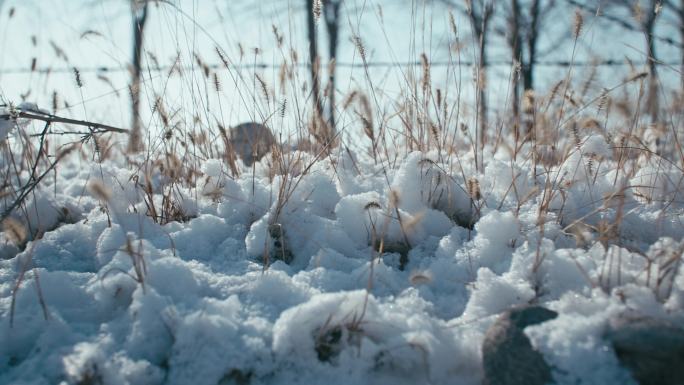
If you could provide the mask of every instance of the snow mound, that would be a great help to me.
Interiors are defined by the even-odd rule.
[[[524,329],[534,348],[546,358],[557,384],[634,384],[604,336],[609,324],[628,314],[675,322],[684,321],[684,279],[680,268],[683,251],[680,171],[650,162],[627,176],[611,173],[616,163],[603,136],[590,136],[571,149],[561,165],[544,170],[501,156],[486,160],[480,172],[430,154],[414,152],[392,167],[350,152],[308,164],[309,157],[291,173],[271,172],[263,160],[234,178],[223,159],[202,160],[192,185],[170,185],[171,176],[153,164],[142,161],[136,170],[110,161],[90,167],[68,162],[58,174],[35,191],[14,219],[27,228],[28,240],[12,245],[10,234],[2,233],[0,288],[0,383],[202,384],[383,383],[479,384],[482,380],[481,346],[486,332],[498,315],[514,306],[536,303],[558,312],[558,318]],[[178,210],[173,220],[151,214],[151,207]],[[112,195],[109,199],[91,188],[93,182]]]

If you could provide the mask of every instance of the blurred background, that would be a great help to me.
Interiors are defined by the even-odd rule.
[[[138,0],[0,0],[0,103],[16,105],[26,100],[54,114],[141,130],[148,140],[164,130],[197,130],[254,121],[267,124],[285,140],[317,115],[350,142],[364,137],[363,128],[369,124],[353,105],[352,98],[363,93],[378,121],[391,131],[398,105],[420,93],[421,84],[429,84],[431,98],[457,105],[459,118],[450,120],[452,126],[494,128],[518,125],[527,98],[553,91],[563,81],[573,85],[561,87],[569,103],[580,105],[639,73],[647,78],[643,118],[654,122],[675,103],[684,83],[684,0],[470,0],[267,0],[263,1],[187,0],[150,1]],[[637,98],[638,89],[623,86],[620,91]]]

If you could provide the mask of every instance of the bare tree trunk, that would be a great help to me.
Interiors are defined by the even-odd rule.
[[[320,59],[318,55],[317,43],[316,22],[314,12],[314,8],[315,0],[306,0],[306,5],[309,48],[310,70],[312,85],[312,93],[315,111],[318,120],[322,115],[323,109],[320,97],[320,84],[319,67]]]
[[[486,133],[488,112],[487,97],[486,99],[487,92],[486,91],[487,83],[486,69],[488,65],[488,61],[486,48],[487,44],[487,34],[484,27],[479,39],[480,44],[479,51],[479,58],[478,81],[477,85],[479,94],[479,109],[478,113],[480,136],[479,138],[481,147],[484,147],[486,137]]]
[[[648,111],[651,118],[651,123],[656,123],[658,118],[659,104],[657,77],[656,53],[653,34],[657,15],[656,12],[656,0],[650,0],[646,12],[646,18],[642,25],[643,25],[643,31],[646,41],[648,58],[649,80]]]
[[[493,3],[482,4],[480,10],[474,9],[474,4],[471,3],[471,7],[468,12],[473,31],[479,44],[478,61],[477,86],[477,106],[478,132],[475,139],[479,142],[480,156],[481,157],[486,139],[486,134],[488,110],[486,95],[486,69],[488,65],[487,50],[487,44],[489,21],[493,11]],[[478,169],[483,166],[481,158],[476,162]]]
[[[328,116],[330,127],[334,131],[336,126],[335,111],[336,106],[335,102],[336,80],[336,63],[338,42],[339,24],[339,13],[342,1],[343,0],[329,0],[326,4],[325,14],[326,26],[329,42],[329,60],[330,64],[328,69],[329,73],[328,95],[329,105],[329,116]]]
[[[681,87],[684,88],[684,0],[680,0],[680,3],[678,11],[679,21],[680,42],[683,42],[680,47],[681,55]]]
[[[523,87],[526,94],[534,91],[534,73],[537,57],[537,44],[540,26],[540,4],[541,0],[532,0],[530,7],[529,22],[527,40],[527,60],[523,60],[522,70],[523,74]],[[525,141],[536,141],[535,115],[533,105],[525,106]]]
[[[142,138],[140,116],[140,95],[142,64],[141,66],[144,38],[144,30],[148,12],[148,1],[140,3],[132,0],[133,24],[133,59],[131,65],[131,82],[130,91],[132,106],[132,118],[131,131],[129,136],[128,149],[130,153],[138,152],[142,150]]]
[[[514,69],[512,79],[512,109],[514,121],[514,133],[516,138],[519,138],[520,128],[520,71],[523,66],[523,59],[521,53],[522,52],[520,44],[520,6],[518,0],[511,0],[511,17],[509,21],[509,37],[508,41],[511,52]]]
[[[478,84],[479,92],[479,146],[480,152],[479,159],[476,163],[479,172],[484,172],[484,149],[487,137],[488,117],[488,112],[487,93],[486,89],[487,85],[486,69],[487,67],[486,44],[486,33],[482,35],[480,51],[480,64],[479,75],[480,79]]]
[[[527,40],[527,45],[528,55],[527,59],[523,64],[523,80],[524,90],[534,90],[534,68],[536,63],[537,45],[537,41],[539,30],[540,0],[533,0],[530,9],[530,22]]]

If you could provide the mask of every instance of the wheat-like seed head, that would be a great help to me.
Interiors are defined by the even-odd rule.
[[[573,36],[576,40],[580,35],[582,30],[583,24],[583,16],[580,10],[576,9],[575,11],[574,22]]]
[[[2,224],[3,230],[8,240],[16,245],[18,245],[24,242],[26,238],[27,234],[25,227],[18,221],[10,217],[4,220]]]
[[[213,82],[215,89],[216,92],[220,92],[221,90],[221,85],[219,77],[218,78],[218,73],[214,72],[213,75]]]
[[[362,40],[358,35],[354,35],[353,37],[353,41],[355,46],[356,47],[363,62],[366,63],[367,60],[365,47]]]
[[[368,99],[365,94],[360,94],[359,101],[361,107],[362,113],[356,112],[362,123],[364,134],[370,139],[372,143],[375,143],[376,139],[375,131],[374,126],[374,122]]]
[[[167,73],[167,77],[171,77],[174,73],[175,72],[180,76],[182,73],[182,69],[180,66],[181,55],[179,51],[177,54],[172,64]]]
[[[564,83],[564,80],[560,80],[553,86],[549,94],[549,103],[551,103],[555,98],[559,91],[561,87]]]
[[[73,67],[73,70],[75,78],[76,83],[79,89],[83,87],[83,83],[80,72],[77,67]]]
[[[609,99],[608,94],[608,89],[604,88],[599,98],[599,100],[597,106],[597,113],[598,113],[605,109],[608,103]]]
[[[427,57],[425,53],[421,53],[421,63],[423,72],[422,83],[423,91],[425,94],[429,90],[430,84],[430,65]]]
[[[58,108],[59,110],[59,103],[58,94],[56,90],[54,90],[52,96],[52,105],[53,113],[55,113],[56,115]]]
[[[284,98],[281,103],[280,109],[280,117],[283,118],[284,118],[286,112],[287,106],[287,100],[288,99]]]
[[[59,46],[58,46],[54,40],[50,40],[50,44],[54,51],[57,58],[60,58],[64,60],[64,61],[68,63],[69,61],[68,57],[63,49]]]
[[[425,216],[425,212],[420,212],[410,217],[403,224],[403,229],[406,233],[410,234],[414,232],[417,226],[421,223]]]
[[[429,124],[431,133],[435,142],[435,143],[439,143],[440,133],[439,127],[433,122],[430,120]]]
[[[215,51],[219,57],[225,68],[229,68],[229,64],[226,58],[223,54],[221,50],[218,46],[215,46]]]
[[[283,36],[279,31],[275,24],[272,24],[272,31],[276,40],[278,48],[281,48],[284,40]]]
[[[527,114],[533,114],[535,109],[535,94],[533,90],[529,89],[524,92],[523,99],[523,111]]]
[[[467,181],[467,183],[468,193],[472,199],[478,201],[482,198],[479,180],[477,178],[473,177]]]
[[[628,78],[626,82],[634,82],[634,81],[642,79],[648,76],[649,73],[647,71],[643,71],[635,74]]]
[[[565,94],[565,96],[566,100],[574,107],[578,107],[579,105],[578,101],[575,99],[572,92],[569,92]]]
[[[202,68],[205,78],[209,78],[210,74],[210,69],[209,65],[204,62],[197,52],[193,52],[194,57],[196,62],[200,68]]]
[[[578,150],[579,151],[581,147],[581,139],[578,126],[576,121],[574,120],[573,119],[571,126],[570,124],[570,129],[572,133],[574,141],[575,146]]]
[[[457,39],[458,37],[458,31],[454,16],[452,11],[450,9],[449,14],[449,24],[452,32]]]
[[[397,208],[399,204],[400,200],[400,196],[399,192],[395,190],[391,190],[389,195],[389,204],[391,208]]]
[[[278,76],[278,84],[282,94],[285,94],[286,90],[286,81],[288,77],[288,70],[287,63],[284,61],[280,66]]]
[[[154,111],[156,111],[160,117],[165,128],[168,128],[170,124],[170,118],[164,106],[163,99],[162,101],[161,97],[157,96],[154,106]]]
[[[345,110],[347,109],[356,98],[358,93],[359,92],[355,90],[351,92],[350,92],[345,99],[342,105],[342,109]]]
[[[260,75],[255,73],[255,77],[259,84],[264,98],[266,99],[268,105],[269,103],[270,105],[270,99],[267,85]]]
[[[112,194],[111,190],[106,187],[100,180],[92,180],[88,185],[88,189],[91,194],[98,199],[104,202],[109,202],[111,198]]]
[[[321,0],[314,0],[313,3],[312,13],[313,13],[315,23],[318,23],[319,20],[322,12],[323,5]]]

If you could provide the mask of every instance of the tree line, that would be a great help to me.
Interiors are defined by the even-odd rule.
[[[489,117],[486,84],[490,47],[493,37],[505,40],[513,70],[511,78],[511,110],[515,126],[520,125],[523,96],[534,92],[536,67],[543,55],[548,54],[551,50],[541,51],[540,46],[540,35],[551,35],[551,46],[555,47],[564,40],[577,38],[582,27],[581,15],[596,16],[598,21],[643,35],[649,81],[648,100],[648,113],[654,123],[658,117],[658,46],[663,43],[677,48],[681,53],[681,81],[684,88],[684,0],[604,0],[600,2],[583,0],[423,0],[460,12],[468,21],[473,43],[476,62],[477,88],[476,98],[479,141],[484,143]],[[301,0],[306,21],[313,118],[313,134],[319,142],[330,141],[335,136],[336,120],[336,72],[335,63],[337,59],[345,0]],[[130,92],[132,113],[131,132],[128,147],[129,151],[136,152],[142,149],[140,115],[140,90],[142,66],[141,60],[144,47],[144,33],[150,5],[154,0],[130,0],[133,31]],[[567,15],[552,15],[557,10],[575,9],[579,18],[573,27],[564,29],[558,27],[557,19]],[[678,27],[679,39],[657,35],[656,26],[664,20]],[[324,24],[328,50],[324,62],[319,47],[320,38],[317,26],[320,21]],[[324,88],[321,67],[322,63],[328,63],[327,80]]]

